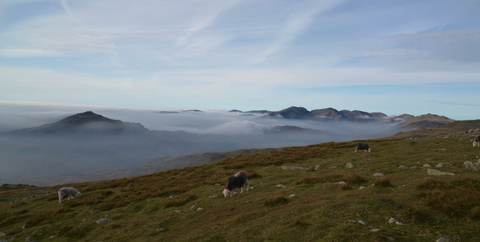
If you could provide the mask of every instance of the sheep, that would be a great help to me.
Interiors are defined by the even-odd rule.
[[[358,143],[357,144],[355,148],[355,153],[356,153],[358,149],[363,150],[364,150],[366,153],[368,149],[368,152],[371,152],[371,149],[368,144]]]
[[[68,199],[69,201],[71,197],[73,199],[75,195],[79,197],[81,197],[81,192],[72,187],[64,187],[59,189],[58,194],[59,203],[62,203],[62,198],[66,196],[68,196]]]
[[[249,186],[247,173],[244,171],[240,171],[234,175],[228,178],[228,179],[223,192],[223,193],[226,198],[228,195],[232,196],[236,188],[241,188],[241,193],[243,193],[245,184],[247,186],[246,191],[249,191]]]
[[[480,137],[479,135],[476,139],[476,140],[473,141],[473,147],[480,147]]]

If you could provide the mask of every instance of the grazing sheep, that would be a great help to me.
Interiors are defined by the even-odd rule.
[[[241,192],[245,191],[244,190],[244,185],[248,186],[247,187],[246,191],[249,191],[249,186],[247,173],[245,171],[241,171],[228,178],[226,185],[223,192],[225,197],[229,196],[228,195],[232,196],[236,188],[241,188]]]
[[[474,147],[480,147],[480,137],[479,135],[476,139],[475,141],[474,139],[473,146]]]
[[[62,198],[66,196],[68,196],[68,199],[69,201],[71,197],[73,199],[75,195],[79,197],[81,197],[81,192],[72,187],[64,187],[60,189],[59,188],[58,195],[59,203],[62,203]]]
[[[355,148],[355,152],[356,154],[357,150],[364,150],[366,153],[368,149],[368,152],[371,152],[371,149],[368,144],[358,143],[357,144]]]

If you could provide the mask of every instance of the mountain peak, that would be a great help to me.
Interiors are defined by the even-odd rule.
[[[75,125],[82,125],[93,122],[104,122],[112,124],[117,124],[122,123],[122,122],[118,120],[114,120],[106,118],[101,115],[95,114],[94,112],[90,111],[86,111],[86,112],[73,115],[63,119],[58,122],[60,124]]]
[[[36,127],[13,131],[12,134],[19,135],[34,135],[38,136],[60,134],[71,134],[75,133],[88,134],[86,133],[95,134],[117,134],[125,132],[132,132],[145,131],[147,130],[141,124],[135,123],[127,123],[117,120],[110,119],[90,111],[76,114],[65,118],[57,122],[46,124]]]

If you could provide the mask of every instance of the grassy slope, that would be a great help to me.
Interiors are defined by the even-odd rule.
[[[261,154],[244,155],[194,167],[179,169],[138,177],[97,182],[70,184],[84,193],[82,197],[59,204],[55,194],[48,195],[9,204],[0,204],[0,232],[8,232],[8,236],[0,239],[14,237],[21,241],[28,237],[42,241],[221,241],[229,240],[242,241],[385,241],[388,235],[399,241],[432,241],[446,235],[458,241],[476,241],[480,236],[480,206],[477,202],[480,198],[480,174],[463,168],[463,161],[478,161],[480,149],[472,147],[471,141],[478,133],[454,136],[417,139],[381,139],[367,141],[372,147],[372,153],[353,153],[355,142],[328,143],[301,147],[292,147]],[[251,191],[226,198],[221,194],[226,178],[239,170],[245,170],[250,176]],[[434,168],[442,171],[453,172],[456,176],[441,176],[428,179],[426,168],[419,168],[424,164],[436,165],[441,162],[454,164],[454,168]],[[0,192],[0,199],[22,198],[40,192],[41,188],[29,188],[25,190]],[[320,164],[320,169],[315,171],[293,170],[281,170],[282,165],[311,167]],[[114,221],[100,226],[94,222],[107,215]],[[361,165],[351,169],[343,168],[349,161]],[[401,221],[404,225],[388,224],[391,217]],[[351,219],[368,221],[367,226],[350,222]],[[378,171],[387,175],[382,178],[371,176]],[[400,169],[398,165],[417,166],[417,168]],[[330,183],[344,181],[349,185],[335,185]],[[48,187],[49,191],[55,192],[59,187]],[[32,228],[22,229],[23,224],[29,224]],[[276,188],[277,184],[283,184],[287,188]],[[381,229],[377,232],[368,231],[375,228]],[[92,215],[91,210],[102,210]],[[172,194],[179,197],[171,199]]]

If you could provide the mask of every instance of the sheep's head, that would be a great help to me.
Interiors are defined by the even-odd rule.
[[[82,196],[81,192],[77,192],[76,195],[76,196],[81,197]]]
[[[226,197],[230,195],[231,193],[230,189],[229,191],[228,188],[225,188],[223,191],[224,196]]]

